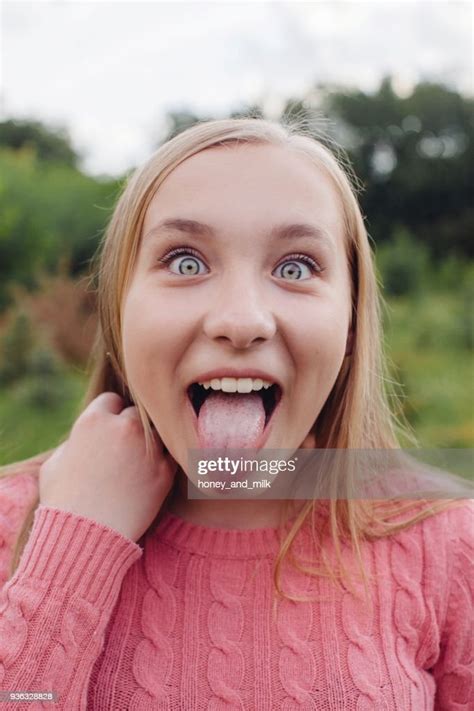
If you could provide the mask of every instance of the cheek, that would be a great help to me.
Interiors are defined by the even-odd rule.
[[[322,409],[333,388],[344,361],[346,346],[348,323],[347,312],[343,309],[337,312],[333,309],[321,308],[316,315],[312,313],[309,318],[305,319],[306,327],[304,331],[300,330],[294,334],[294,350],[295,382],[294,397],[289,404],[292,414],[290,419],[298,426],[298,422],[305,428],[312,426]]]
[[[163,363],[162,357],[158,358],[157,352],[162,356],[167,342],[164,334],[170,335],[170,324],[163,321],[163,310],[156,307],[155,300],[151,300],[143,290],[137,288],[130,291],[124,305],[122,321],[122,345],[124,357],[125,370],[129,383],[137,392],[140,397],[143,393],[143,389],[150,380],[158,375],[158,371]]]
[[[151,382],[159,385],[161,380],[169,383],[176,372],[176,367],[190,337],[190,330],[195,320],[189,310],[172,308],[155,292],[151,292],[142,287],[131,288],[124,304],[122,322],[122,345],[127,379],[140,396]]]
[[[315,306],[314,302],[306,308],[302,307],[299,311],[299,319],[288,322],[288,328],[292,335],[292,350],[300,368],[313,372],[316,377],[324,370],[338,372],[345,354],[349,322],[346,308],[344,304],[335,304],[329,300],[321,300]]]

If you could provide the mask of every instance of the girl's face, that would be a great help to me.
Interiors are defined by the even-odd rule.
[[[142,402],[167,449],[185,471],[188,464],[188,449],[199,447],[196,418],[187,392],[190,384],[209,379],[209,372],[235,369],[241,374],[260,371],[282,387],[282,398],[265,431],[265,448],[298,448],[314,424],[336,380],[346,352],[351,309],[350,280],[344,244],[341,206],[337,192],[328,177],[305,158],[279,146],[244,146],[213,147],[185,160],[166,178],[147,209],[137,262],[123,309],[123,346],[125,369],[129,385]],[[159,226],[179,219],[174,227]],[[283,232],[283,227],[306,224]]]

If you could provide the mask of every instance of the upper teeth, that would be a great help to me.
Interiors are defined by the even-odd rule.
[[[260,379],[246,378],[239,378],[226,377],[219,379],[216,378],[209,381],[199,382],[205,389],[221,390],[225,392],[230,392],[249,393],[255,390],[268,389],[272,384],[271,382]]]

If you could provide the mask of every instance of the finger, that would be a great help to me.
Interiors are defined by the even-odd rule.
[[[134,406],[129,406],[123,409],[120,414],[120,417],[126,417],[131,419],[140,420],[139,412],[137,407],[133,405]]]
[[[123,409],[124,401],[120,395],[114,392],[107,391],[100,394],[86,407],[87,411],[99,411],[105,413],[120,414]]]
[[[50,461],[50,460],[59,456],[64,449],[66,445],[68,440],[66,440],[66,441],[57,446],[52,453],[45,461],[46,462]]]

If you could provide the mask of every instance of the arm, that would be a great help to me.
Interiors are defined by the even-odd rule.
[[[472,706],[474,695],[473,639],[474,635],[473,615],[474,573],[473,565],[474,557],[474,507],[472,503],[450,512],[452,537],[451,546],[453,561],[449,592],[444,623],[441,633],[440,654],[432,670],[436,683],[435,711],[468,711]]]
[[[128,570],[142,554],[140,546],[111,528],[84,517],[40,504],[36,511],[33,526],[18,567],[11,579],[4,583],[0,593],[0,690],[57,692],[56,709],[86,709],[88,683],[93,666],[103,647],[104,632],[118,598],[122,582]],[[44,708],[33,702],[8,702],[8,708],[25,709]],[[8,561],[4,546],[0,551],[0,573],[4,574]]]

